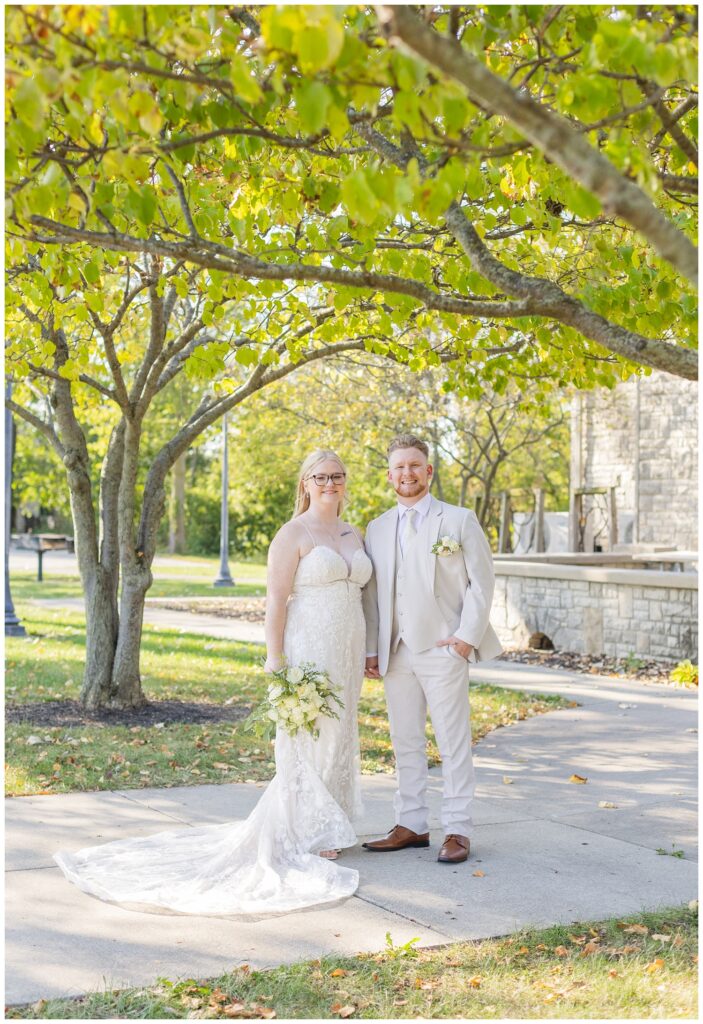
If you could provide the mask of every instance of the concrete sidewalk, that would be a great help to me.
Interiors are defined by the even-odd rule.
[[[526,925],[541,926],[636,913],[642,909],[684,903],[696,897],[697,694],[688,690],[496,663],[474,670],[472,679],[537,692],[565,694],[581,706],[533,718],[490,734],[476,747],[478,790],[471,860],[456,867],[438,864],[440,776],[431,773],[432,848],[379,856],[356,848],[344,853],[344,863],[359,868],[361,880],[357,894],[342,905],[257,921],[133,913],[88,897],[68,883],[51,860],[51,852],[170,828],[245,818],[261,794],[262,785],[229,785],[17,798],[6,801],[7,875],[7,1003],[151,983],[158,977],[209,977],[244,963],[264,967],[331,954],[383,949],[387,931],[397,945],[417,936],[423,945],[502,935]],[[360,838],[383,834],[392,825],[393,778],[373,775],[362,780],[367,809],[357,828]],[[588,778],[585,785],[569,784],[572,772]],[[666,855],[681,850],[684,858]]]

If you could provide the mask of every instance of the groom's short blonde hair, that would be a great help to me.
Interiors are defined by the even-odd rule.
[[[429,460],[429,447],[426,442],[414,435],[409,433],[396,436],[389,444],[387,453],[389,458],[393,451],[398,449],[413,448],[417,449]]]

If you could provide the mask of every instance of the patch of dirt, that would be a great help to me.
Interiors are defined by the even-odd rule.
[[[177,611],[184,611],[194,614],[209,614],[221,617],[239,619],[254,623],[263,623],[265,614],[265,598],[249,598],[233,597],[227,598],[207,597],[205,598],[161,598],[147,599],[147,604],[152,607],[157,607]]]
[[[151,727],[159,725],[223,722],[237,722],[247,717],[250,710],[249,706],[186,702],[169,700],[148,702],[139,708],[127,710],[118,709],[86,710],[75,700],[49,701],[26,704],[6,703],[6,719],[8,723],[24,723],[47,727],[60,727],[120,725]]]
[[[601,655],[590,655],[561,651],[551,651],[524,649],[505,650],[498,660],[531,665],[538,665],[551,669],[564,670],[604,676],[611,676],[626,679],[638,679],[646,681],[669,683],[669,674],[677,662],[664,662],[651,659],[638,658],[625,660]]]

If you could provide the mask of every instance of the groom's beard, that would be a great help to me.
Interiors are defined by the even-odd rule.
[[[417,481],[415,482],[401,483],[394,487],[396,494],[400,497],[415,497],[427,490],[427,483],[422,483]]]

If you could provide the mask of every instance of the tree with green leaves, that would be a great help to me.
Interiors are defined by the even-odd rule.
[[[88,613],[88,651],[83,699],[88,704],[141,702],[137,648],[167,475],[183,451],[226,411],[298,367],[349,350],[367,350],[418,370],[445,364],[448,388],[478,399],[486,382],[500,396],[512,381],[535,381],[534,403],[544,403],[553,386],[594,387],[654,367],[692,378],[696,371],[692,247],[696,174],[695,7],[493,6],[406,8],[175,6],[71,6],[7,8],[7,364],[14,381],[45,390],[52,408],[47,419],[19,389],[12,409],[51,440],[66,468]],[[139,490],[140,453],[153,401],[182,372],[203,382],[202,398],[155,456]],[[77,407],[101,401],[110,435],[97,496],[92,492],[90,458]]]

